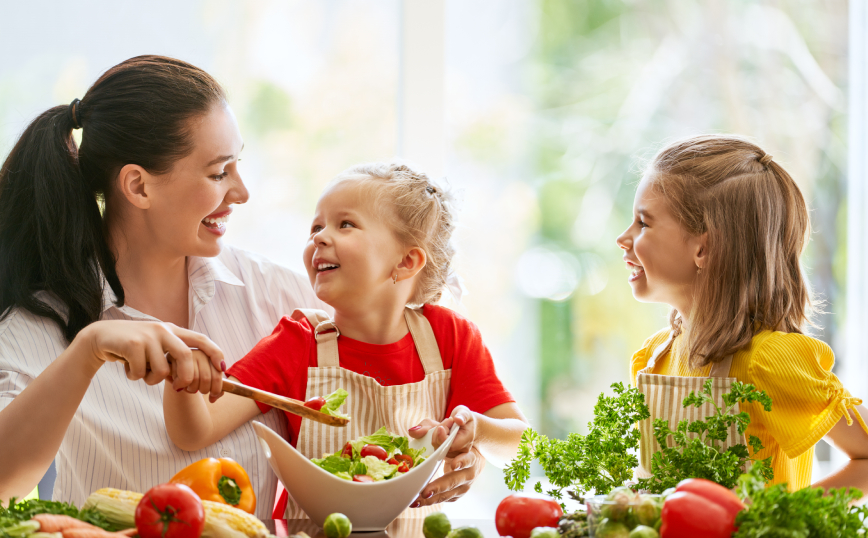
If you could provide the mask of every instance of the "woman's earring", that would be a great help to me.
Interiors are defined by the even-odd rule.
[[[393,284],[397,285],[397,274],[396,272],[393,276]]]
[[[697,269],[697,275],[700,275],[702,273],[702,269],[703,268],[699,267]]]

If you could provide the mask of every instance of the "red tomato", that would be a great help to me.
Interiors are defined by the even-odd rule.
[[[414,462],[412,456],[407,455],[403,454],[399,454],[395,456],[396,460],[405,462],[408,467],[408,468],[412,468],[414,464]]]
[[[140,538],[199,538],[204,528],[205,515],[201,500],[188,486],[180,484],[163,484],[154,487],[144,494],[135,511],[135,524]]]
[[[730,490],[716,483],[703,479],[685,479],[676,486],[676,491],[682,491],[694,493],[722,507],[734,519],[737,514],[746,507],[744,503]]]
[[[363,447],[360,452],[361,457],[363,458],[367,456],[374,456],[383,461],[387,460],[388,454],[385,449],[377,445],[370,445],[370,444]]]
[[[514,494],[507,497],[499,504],[495,516],[496,527],[500,536],[511,536],[515,538],[529,538],[532,530],[537,527],[558,527],[558,523],[563,514],[561,507],[557,502],[546,496],[534,494]]]
[[[398,466],[399,464],[399,462],[393,457],[388,459],[387,463]]]
[[[666,499],[661,514],[662,524],[660,532],[661,538],[730,538],[735,531],[734,518],[730,516],[724,508],[692,492],[684,491],[674,493]]]
[[[310,399],[304,403],[304,406],[312,409],[318,411],[320,411],[326,402],[325,398],[321,397],[316,397]]]
[[[344,447],[341,454],[342,457],[347,457],[352,458],[353,454],[353,450],[352,445],[348,442],[347,442]]]
[[[361,482],[365,483],[370,482],[374,482],[373,478],[367,475],[354,475],[353,477],[353,481],[356,482]]]
[[[402,462],[398,467],[398,472],[403,473],[405,473],[409,471],[409,468],[405,462]]]

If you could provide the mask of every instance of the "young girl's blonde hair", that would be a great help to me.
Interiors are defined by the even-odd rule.
[[[686,340],[691,366],[697,368],[745,348],[758,331],[767,330],[801,333],[811,314],[811,299],[800,262],[810,229],[808,209],[799,187],[788,173],[757,145],[736,136],[704,135],[675,142],[659,152],[645,172],[653,188],[664,196],[672,213],[687,233],[694,236],[707,233],[707,262],[695,278],[697,282]],[[672,310],[670,321],[674,335],[681,333],[681,313]]]
[[[398,240],[406,246],[417,246],[425,251],[427,258],[426,265],[422,270],[408,304],[416,306],[438,302],[452,272],[451,266],[455,251],[451,239],[454,228],[453,197],[450,191],[432,181],[426,174],[415,171],[405,164],[374,162],[354,166],[335,177],[335,182],[351,180],[358,181],[368,192],[373,208],[382,211],[383,216],[393,225]]]

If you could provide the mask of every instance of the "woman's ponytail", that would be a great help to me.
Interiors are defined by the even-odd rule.
[[[70,342],[81,329],[100,318],[103,308],[103,277],[122,306],[125,294],[119,280],[100,209],[100,199],[108,203],[119,168],[129,163],[139,164],[154,173],[167,172],[175,161],[193,151],[187,124],[191,118],[206,113],[211,104],[224,98],[222,89],[206,72],[178,60],[155,56],[142,56],[125,61],[106,72],[80,101],[47,110],[28,126],[0,168],[0,321],[18,307],[57,322]],[[83,129],[81,149],[77,147],[71,132],[79,126]]]

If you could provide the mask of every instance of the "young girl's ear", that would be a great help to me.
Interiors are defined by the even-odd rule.
[[[706,269],[708,248],[707,245],[707,232],[694,238],[694,263],[698,269]]]
[[[397,281],[413,278],[419,272],[424,268],[427,262],[427,256],[424,250],[418,247],[411,247],[405,254],[400,263],[396,266]]]

